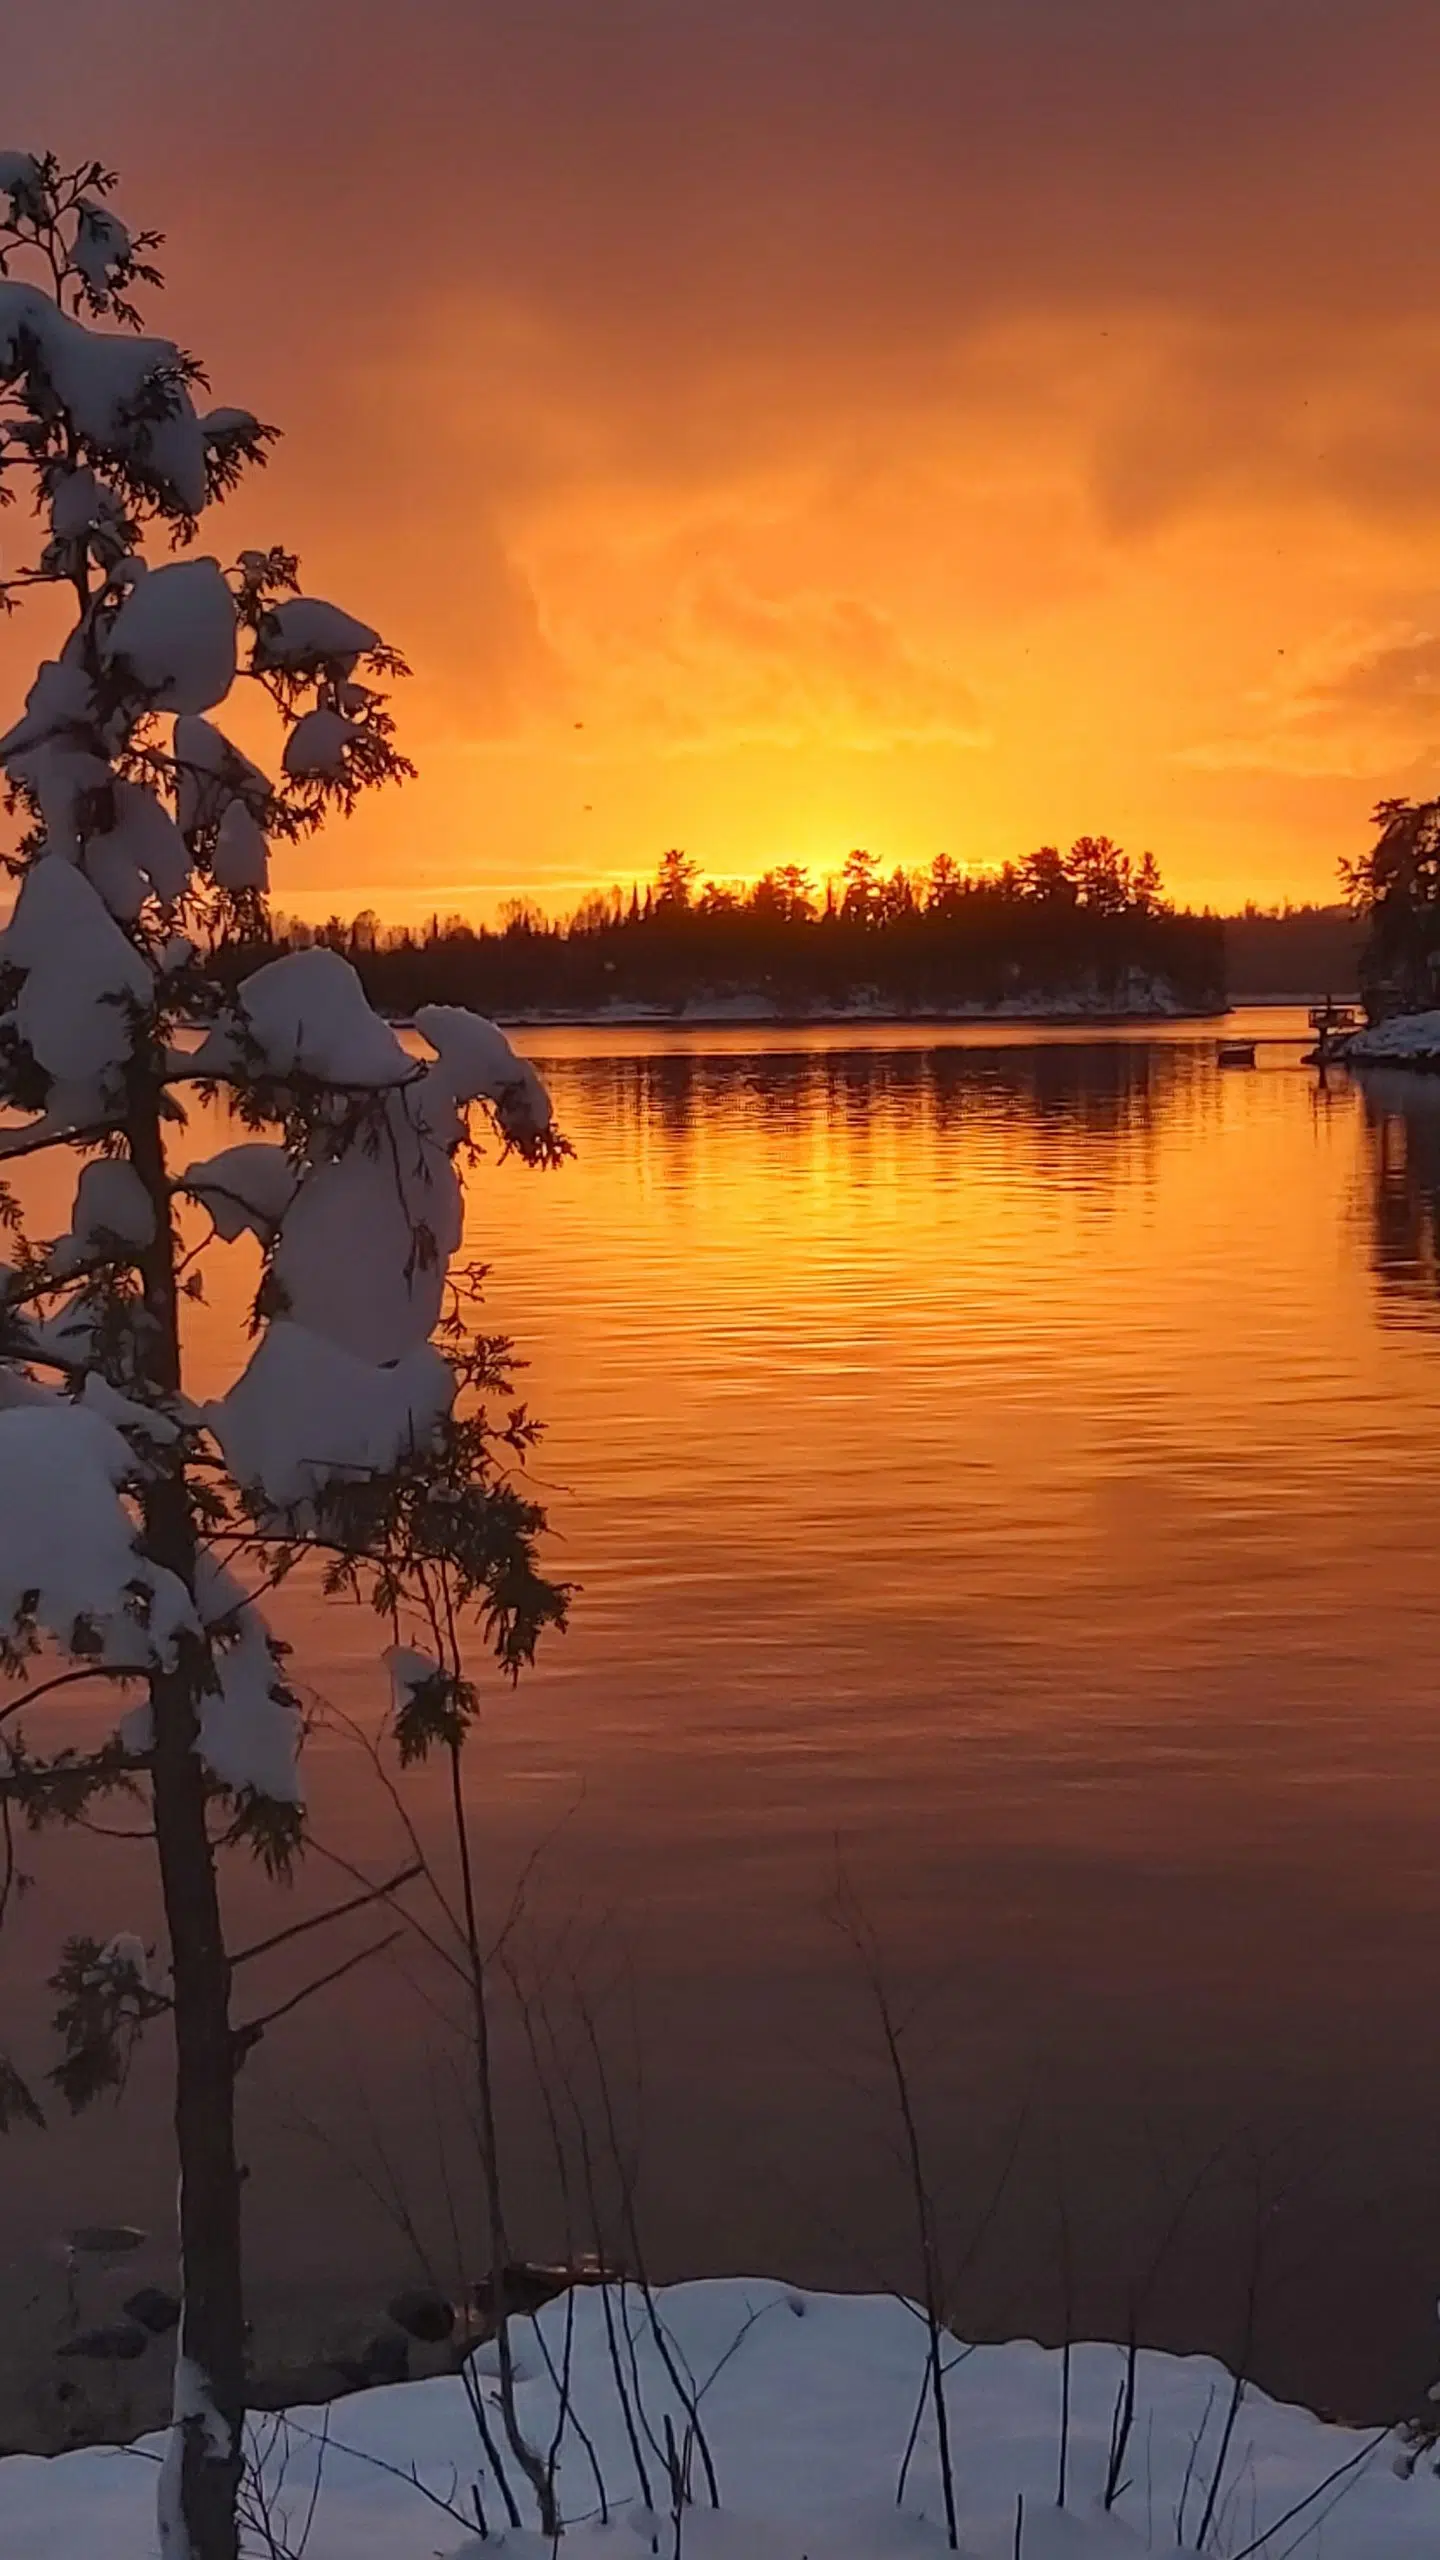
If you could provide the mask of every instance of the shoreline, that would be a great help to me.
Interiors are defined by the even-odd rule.
[[[256,2416],[354,2401],[377,2389],[396,2390],[451,2381],[473,2354],[484,2353],[494,2335],[483,2281],[449,2286],[400,2260],[375,2267],[369,2279],[291,2286],[260,2282],[251,2290],[247,2408]],[[127,2278],[113,2266],[92,2288],[83,2316],[47,2320],[39,2300],[5,2306],[0,2374],[0,2460],[47,2459],[132,2443],[167,2423],[173,2395],[175,2324],[138,2323],[129,2312]],[[520,2260],[508,2270],[514,2322],[543,2317],[571,2292],[581,2302],[598,2287],[596,2263],[581,2256],[571,2267]],[[1307,2410],[1320,2423],[1362,2430],[1384,2424],[1390,2412],[1382,2395],[1352,2404],[1312,2392],[1303,2396],[1263,2359],[1252,2387]],[[1172,2329],[1167,2342],[1151,2339],[1151,2352],[1164,2359],[1195,2363],[1214,2359],[1218,2345],[1179,2338]],[[997,2351],[1021,2335],[1054,2352],[1045,2329],[1033,2325],[1015,2333],[981,2327],[979,2343]],[[831,2281],[800,2287],[852,2305],[870,2298],[866,2282]],[[742,2281],[730,2274],[677,2280],[680,2286],[722,2288]],[[1091,2341],[1120,2353],[1124,2344],[1097,2334]],[[448,2309],[450,2325],[426,2317],[430,2308]],[[109,2355],[94,2351],[107,2335],[117,2342]],[[137,2333],[128,2348],[118,2342],[126,2327]],[[617,2270],[611,2281],[636,2285]],[[76,2352],[82,2335],[96,2345]]]
[[[757,1004],[744,1006],[719,1004],[668,1008],[622,1004],[600,1009],[500,1009],[493,1017],[502,1028],[527,1029],[569,1028],[682,1030],[727,1028],[820,1029],[965,1026],[1105,1029],[1138,1025],[1222,1021],[1236,1008],[1231,1004],[1196,1009],[1153,1006],[1129,1008],[1044,1007],[1018,1003],[1010,1007],[890,1008],[830,1008],[789,1010]],[[409,1027],[406,1017],[396,1017],[397,1028]]]
[[[399,2327],[381,2294],[366,2303],[270,2306],[257,2316],[246,2388],[246,2409],[255,2418],[358,2401],[374,2391],[413,2391],[454,2380],[472,2357],[484,2358],[495,2332],[485,2312],[456,2304],[454,2329],[446,2338],[423,2337]],[[127,2446],[166,2427],[174,2395],[174,2328],[150,2333],[142,2353],[80,2358],[51,2342],[0,2376],[0,2462],[45,2461]],[[515,2303],[510,2317],[517,2326],[544,2315],[571,2290],[581,2300],[595,2289],[595,2275],[577,2270],[573,2286],[557,2285]],[[1309,2400],[1289,2400],[1320,2424],[1362,2431],[1387,2421]],[[982,2330],[976,2343],[994,2353],[1032,2336],[1042,2354],[1059,2349],[1032,2329],[1010,2335]],[[1214,2348],[1152,2344],[1148,2351],[1164,2360],[1193,2364],[1212,2361]],[[860,2284],[799,2288],[856,2306],[871,2298],[868,2286]],[[745,2281],[739,2277],[678,2279],[677,2284],[717,2289]],[[1252,2373],[1251,2388],[1284,2402],[1288,2395]],[[424,2279],[396,2290],[441,2300]],[[1123,2354],[1124,2340],[1095,2336],[1089,2344]]]

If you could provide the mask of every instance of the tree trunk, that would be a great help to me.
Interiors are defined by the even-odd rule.
[[[243,2465],[245,2337],[240,2234],[240,2180],[234,2136],[235,2048],[230,2019],[230,1978],[207,1815],[204,1770],[195,1750],[200,1659],[194,1644],[183,1647],[175,1669],[152,1675],[154,1817],[172,1968],[182,2321],[177,2344],[175,2437],[161,2492],[160,2543],[167,2560],[237,2560],[236,2503]],[[156,1084],[137,1077],[129,1129],[132,1159],[156,1210],[156,1239],[141,1261],[146,1308],[155,1328],[145,1344],[151,1376],[167,1392],[180,1387],[177,1282]],[[152,1558],[195,1587],[196,1542],[182,1462],[161,1450],[157,1477],[144,1494],[145,1544]]]
[[[235,2560],[244,2404],[244,2326],[240,2231],[240,2183],[234,2136],[234,2048],[229,2015],[230,1976],[206,1821],[203,1770],[195,1749],[194,1675],[183,1668],[151,1682],[155,1728],[152,1796],[173,1971],[176,2142],[178,2158],[182,2320],[178,2343],[176,2414],[180,2429],[182,2539],[171,2520],[162,2517],[162,2550],[187,2560]],[[157,1561],[172,1562],[156,1539]]]

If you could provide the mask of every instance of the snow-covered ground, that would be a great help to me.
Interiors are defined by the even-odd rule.
[[[934,1022],[1029,1022],[1051,1024],[1189,1018],[1191,1011],[1168,981],[1134,974],[1119,989],[1082,984],[1069,990],[1021,993],[989,1002],[961,1000],[921,1006],[910,1011],[875,990],[858,990],[838,1002],[783,1006],[761,989],[694,993],[679,1005],[618,998],[577,1012],[563,1007],[502,1008],[500,1018],[510,1026],[631,1025],[684,1028],[781,1022],[830,1027],[849,1023]]]
[[[513,2328],[525,2430],[543,2450],[553,2441],[567,2356],[573,2417],[561,2441],[562,2551],[582,2560],[647,2551],[677,2560],[929,2560],[949,2547],[932,2413],[924,2395],[927,2336],[919,2314],[895,2299],[803,2293],[769,2280],[728,2279],[673,2286],[654,2296],[663,2352],[638,2292],[582,2290]],[[1122,2490],[1108,2517],[1100,2503],[1124,2358],[1115,2346],[1081,2345],[1073,2351],[1067,2509],[1056,2507],[1063,2360],[1029,2341],[968,2350],[950,2341],[946,2393],[961,2552],[982,2560],[1129,2560],[1199,2551],[1234,2560],[1416,2560],[1440,2550],[1440,2485],[1428,2467],[1400,2477],[1395,2440],[1338,2428],[1247,2389],[1227,2438],[1231,2377],[1211,2360],[1142,2354]],[[266,2456],[271,2542],[255,2533],[249,2548],[316,2560],[539,2560],[554,2547],[532,2529],[506,2530],[462,2381],[447,2379],[383,2389],[257,2424]],[[152,2560],[156,2438],[133,2448],[0,2460],[0,2553],[16,2560]],[[666,2417],[693,2488],[677,2529],[665,2472]],[[686,2397],[698,2408],[722,2502],[712,2509],[699,2450],[687,2446]],[[630,2424],[617,2390],[606,2311],[615,2327]],[[489,2538],[479,2538],[471,2487],[481,2481]],[[628,2437],[632,2425],[649,2480],[648,2504]],[[481,2389],[488,2404],[496,2387],[481,2350]]]
[[[1347,1063],[1431,1067],[1440,1066],[1440,1010],[1397,1016],[1364,1029],[1345,1041],[1339,1053]]]

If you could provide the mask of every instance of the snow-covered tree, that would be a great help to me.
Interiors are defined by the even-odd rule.
[[[173,2029],[183,2295],[172,2446],[161,2489],[161,2548],[175,2560],[234,2560],[245,2385],[234,2077],[256,2030],[233,2017],[217,1855],[245,1844],[281,1872],[302,1843],[301,1708],[259,1601],[308,1550],[324,1550],[331,1587],[369,1598],[385,1617],[396,1728],[403,1753],[458,1746],[477,1703],[463,1654],[468,1626],[513,1672],[565,1604],[535,1564],[541,1517],[506,1472],[531,1428],[509,1401],[506,1346],[473,1330],[473,1275],[451,1268],[462,1235],[459,1173],[479,1104],[507,1147],[538,1163],[560,1152],[543,1088],[493,1025],[453,1006],[421,1012],[422,1056],[371,1011],[349,962],[319,945],[244,970],[243,952],[263,934],[271,852],[409,768],[394,746],[385,685],[404,668],[369,623],[301,589],[291,553],[247,550],[229,565],[195,546],[201,518],[265,452],[273,431],[243,408],[202,408],[200,366],[168,339],[143,334],[132,296],[157,284],[153,234],[131,234],[113,208],[110,173],[13,150],[0,154],[0,490],[28,546],[0,584],[6,606],[42,590],[69,624],[0,744],[12,833],[13,912],[0,937],[0,1156],[70,1149],[78,1173],[67,1232],[35,1238],[6,1192],[9,1258],[0,1275],[0,1656],[20,1691],[0,1701],[0,1912],[13,1880],[15,1826],[77,1817],[105,1790],[148,1791],[170,1946],[153,1980],[132,1937],[68,1943],[56,1980],[64,2050],[53,2080],[74,2103],[121,2072],[127,2043],[155,2015]],[[204,1405],[186,1395],[182,1314],[197,1277],[177,1243],[182,1203],[206,1213],[211,1244],[256,1235],[263,1257],[250,1354],[227,1393]],[[72,1680],[111,1684],[117,1722],[98,1749],[43,1749],[43,1698]],[[186,1096],[230,1100],[237,1142],[187,1161]],[[230,696],[250,697],[271,727],[274,771],[236,744],[215,718]],[[0,2061],[0,2116],[39,2116],[35,2082]]]

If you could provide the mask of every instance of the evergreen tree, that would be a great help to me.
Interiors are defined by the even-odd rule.
[[[840,911],[847,921],[869,925],[878,911],[879,888],[875,858],[864,848],[856,848],[846,855],[843,870],[844,885]]]
[[[1359,970],[1361,989],[1372,1019],[1429,1009],[1440,1002],[1440,801],[1383,801],[1373,813],[1377,839],[1357,861],[1342,863],[1341,874],[1350,905],[1365,927]]]
[[[671,848],[662,853],[657,871],[654,894],[654,904],[657,909],[668,914],[686,914],[692,906],[695,883],[698,877],[698,865],[680,848]]]
[[[13,150],[0,155],[0,485],[33,510],[35,557],[8,579],[7,604],[37,587],[70,604],[70,630],[0,743],[14,827],[14,915],[0,939],[0,1155],[70,1150],[78,1172],[68,1232],[32,1237],[6,1194],[12,1256],[0,1276],[0,1656],[23,1690],[0,1705],[2,1840],[120,1789],[148,1794],[169,1944],[169,1966],[154,1979],[134,1938],[68,1944],[55,1980],[63,2053],[51,2079],[73,2104],[122,2077],[128,2045],[153,2016],[173,2029],[182,2295],[172,2442],[159,2493],[166,2560],[234,2560],[246,2387],[235,2076],[260,2027],[234,2019],[219,1854],[242,1845],[282,1873],[303,1842],[298,1699],[256,1597],[319,1547],[333,1588],[369,1597],[386,1622],[401,1753],[458,1752],[477,1703],[463,1644],[477,1620],[504,1669],[515,1672],[565,1605],[534,1559],[542,1516],[510,1483],[506,1460],[533,1436],[522,1409],[491,1410],[508,1385],[506,1346],[473,1332],[470,1291],[452,1272],[471,1105],[486,1105],[506,1146],[539,1163],[562,1152],[539,1081],[492,1025],[454,1006],[421,1008],[419,1057],[371,1010],[350,961],[321,939],[243,974],[243,949],[265,941],[270,851],[411,769],[395,747],[385,688],[404,666],[371,625],[302,590],[293,554],[247,549],[229,566],[193,547],[202,515],[265,455],[273,431],[243,408],[199,408],[200,366],[169,340],[143,334],[134,295],[158,284],[154,234],[131,234],[113,208],[111,174]],[[254,1233],[264,1254],[249,1357],[227,1393],[203,1407],[186,1395],[180,1203],[208,1213],[211,1244]],[[70,1680],[105,1683],[128,1708],[97,1748],[42,1751],[20,1716]],[[278,780],[210,718],[238,686],[257,700],[273,728]],[[229,1097],[239,1141],[198,1162],[185,1150],[186,1096]],[[0,2066],[0,2113],[38,2121],[35,2077]]]

